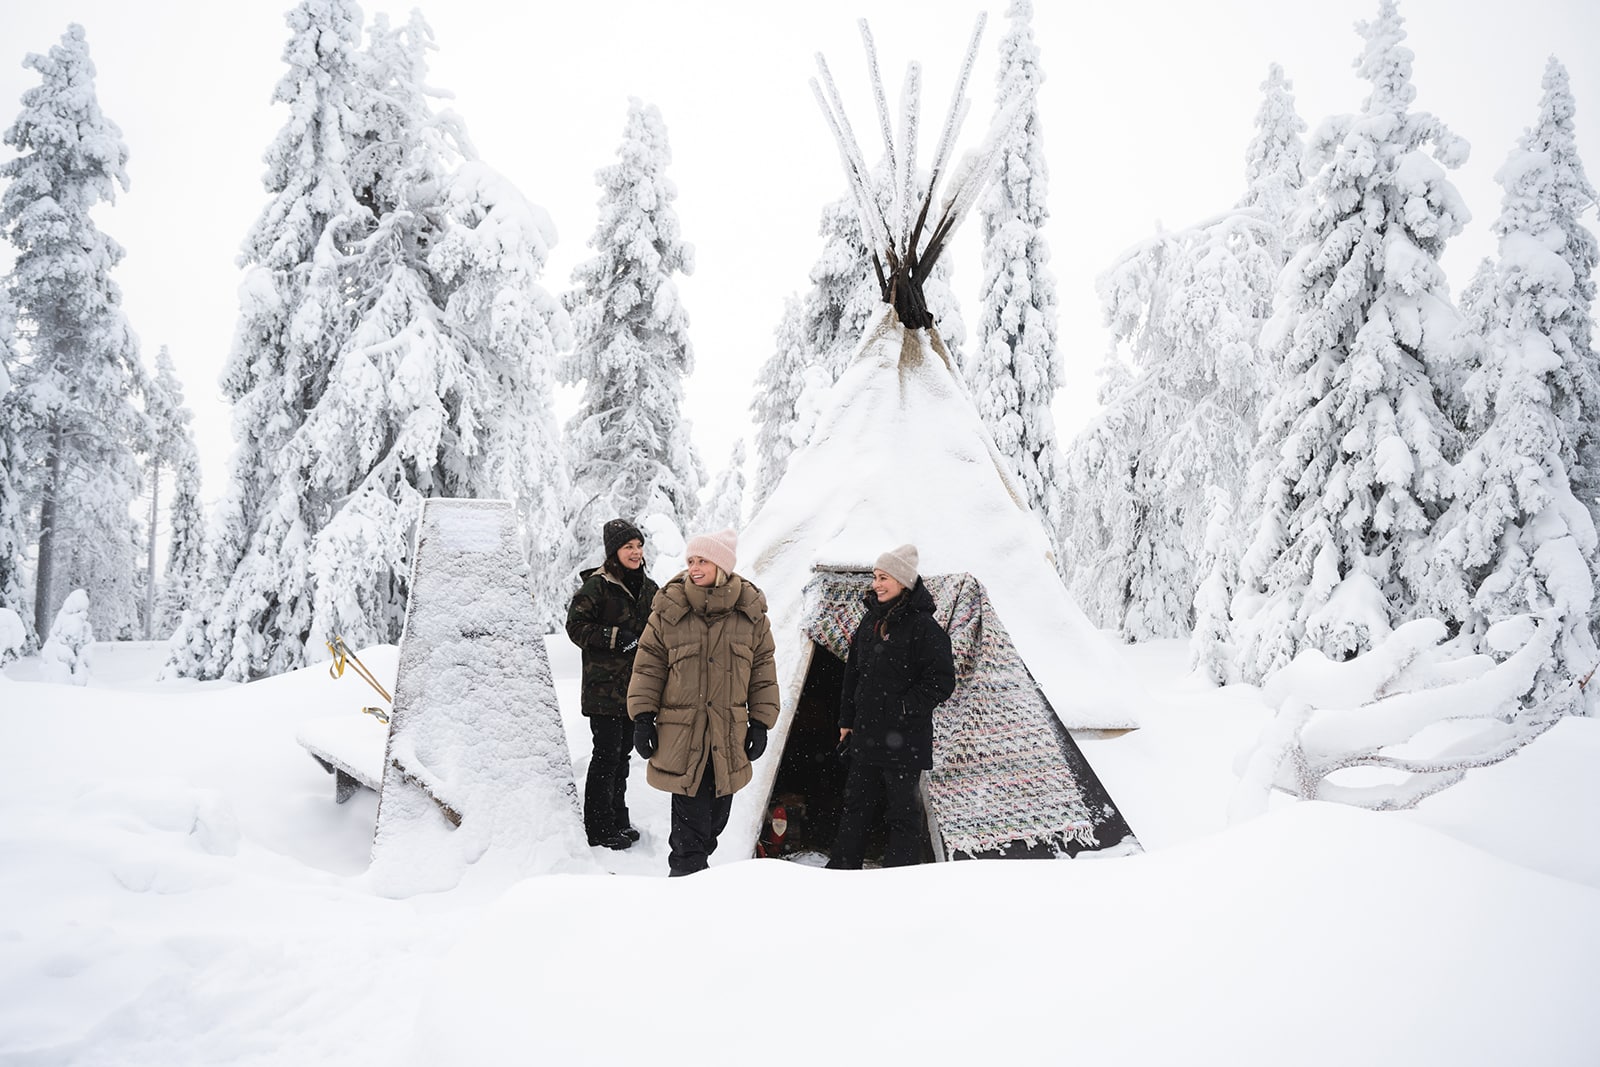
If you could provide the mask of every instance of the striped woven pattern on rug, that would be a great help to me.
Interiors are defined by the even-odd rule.
[[[976,579],[960,574],[922,577],[936,603],[936,616],[950,633],[957,675],[956,691],[934,714],[934,756],[926,793],[930,817],[940,833],[946,856],[986,854],[1013,842],[1059,844],[1072,839],[1089,848],[1096,847],[1094,815],[1073,772],[1059,736],[1060,726]],[[823,572],[812,579],[804,590],[804,633],[840,658],[846,659],[851,636],[865,613],[863,598],[871,581],[865,573]]]

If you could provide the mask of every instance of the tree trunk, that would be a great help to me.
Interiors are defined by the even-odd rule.
[[[54,597],[57,508],[57,495],[60,481],[63,434],[59,418],[53,419],[49,435],[49,454],[41,497],[35,600],[35,628],[42,645],[48,636],[54,604]]]
[[[156,580],[156,528],[158,509],[160,474],[161,464],[157,461],[151,464],[151,497],[147,537],[148,545],[145,602],[144,638],[147,642],[153,639],[154,615]]]

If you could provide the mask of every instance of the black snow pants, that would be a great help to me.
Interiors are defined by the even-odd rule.
[[[592,741],[592,751],[585,784],[583,819],[589,844],[595,845],[626,830],[631,824],[625,798],[633,734],[632,723],[627,716],[589,716]]]
[[[920,807],[918,796],[921,771],[869,765],[858,758],[853,760],[846,780],[838,830],[827,867],[835,869],[860,869],[863,864],[867,831],[882,809],[889,834],[882,862],[885,867],[916,865],[921,858],[921,836],[918,822]]]
[[[699,788],[693,796],[671,795],[671,827],[669,837],[669,877],[692,874],[707,869],[709,855],[716,850],[718,837],[728,822],[732,803],[732,795],[717,797],[714,771],[709,762],[703,771]]]

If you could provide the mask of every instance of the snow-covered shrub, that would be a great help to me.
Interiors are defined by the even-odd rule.
[[[641,519],[639,526],[646,538],[646,556],[648,572],[653,580],[662,585],[684,568],[684,554],[686,546],[686,537],[700,531],[691,531],[688,535],[680,531],[673,517],[661,512],[652,512]]]
[[[79,685],[86,685],[89,669],[90,648],[95,638],[89,618],[90,603],[87,591],[77,588],[66,599],[57,615],[40,655],[42,681]]]
[[[26,651],[27,635],[26,628],[21,616],[10,608],[0,607],[0,666],[22,655]]]

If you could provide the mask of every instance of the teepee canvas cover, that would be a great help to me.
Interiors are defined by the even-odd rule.
[[[1064,853],[1133,845],[1130,831],[1073,739],[1055,716],[978,581],[969,574],[923,576],[936,604],[936,617],[950,634],[956,669],[956,690],[934,713],[934,766],[926,778],[924,799],[934,854],[941,859],[1002,855],[1037,848]],[[870,578],[866,572],[823,572],[805,586],[804,635],[841,660],[847,657],[850,638],[866,612],[862,594]]]
[[[1093,773],[1072,773],[1068,746],[1044,743],[1057,729],[1124,729],[1136,726],[1140,701],[1115,647],[1088,622],[1059,581],[1047,537],[977,413],[930,315],[921,290],[960,220],[981,194],[1013,133],[1020,110],[1015,101],[998,114],[981,149],[951,168],[953,145],[967,107],[965,93],[984,24],[979,15],[926,181],[916,167],[921,77],[915,63],[907,71],[898,136],[889,112],[870,29],[860,23],[890,182],[884,204],[822,56],[812,88],[835,139],[885,305],[852,361],[823,400],[822,414],[739,542],[740,569],[766,592],[776,645],[782,703],[768,758],[758,762],[753,786],[736,795],[727,837],[755,843],[818,643],[807,635],[826,627],[820,602],[848,602],[848,597],[813,597],[809,611],[805,591],[817,570],[867,570],[882,552],[909,541],[917,545],[923,576],[970,575],[980,588],[975,600],[947,591],[949,622],[961,616],[981,621],[958,627],[967,660],[965,689],[936,723],[935,763],[926,803],[943,854],[987,854],[1011,843],[1103,847],[1127,836],[1088,785]],[[984,793],[990,786],[1012,799],[985,807]],[[827,642],[838,646],[849,620],[838,619]],[[836,697],[816,693],[807,708]]]
[[[945,591],[939,614],[966,655],[966,686],[936,720],[935,761],[958,758],[931,779],[928,805],[946,854],[992,854],[1006,841],[1055,844],[1063,851],[1112,845],[1127,837],[1120,815],[1106,811],[1105,793],[1076,745],[1052,740],[1069,730],[1100,731],[1136,728],[1141,701],[1118,646],[1096,629],[1075,605],[1056,574],[1048,542],[955,373],[936,329],[907,330],[887,305],[848,368],[828,394],[812,438],[793,454],[784,476],[739,540],[740,569],[765,591],[777,646],[782,709],[769,756],[756,763],[756,781],[737,796],[728,837],[745,833],[753,845],[813,656],[813,643],[838,649],[854,622],[838,613],[859,610],[867,570],[881,552],[910,540],[919,548],[921,574]],[[981,784],[1014,778],[983,812]],[[1057,786],[1070,777],[1081,786],[1076,796]],[[986,745],[998,762],[973,762]],[[1026,753],[1006,748],[1026,734]],[[818,578],[819,569],[856,575]],[[1032,774],[1046,779],[1026,785],[1019,780]],[[1089,845],[1088,827],[1104,828]],[[972,589],[957,593],[964,575]]]

